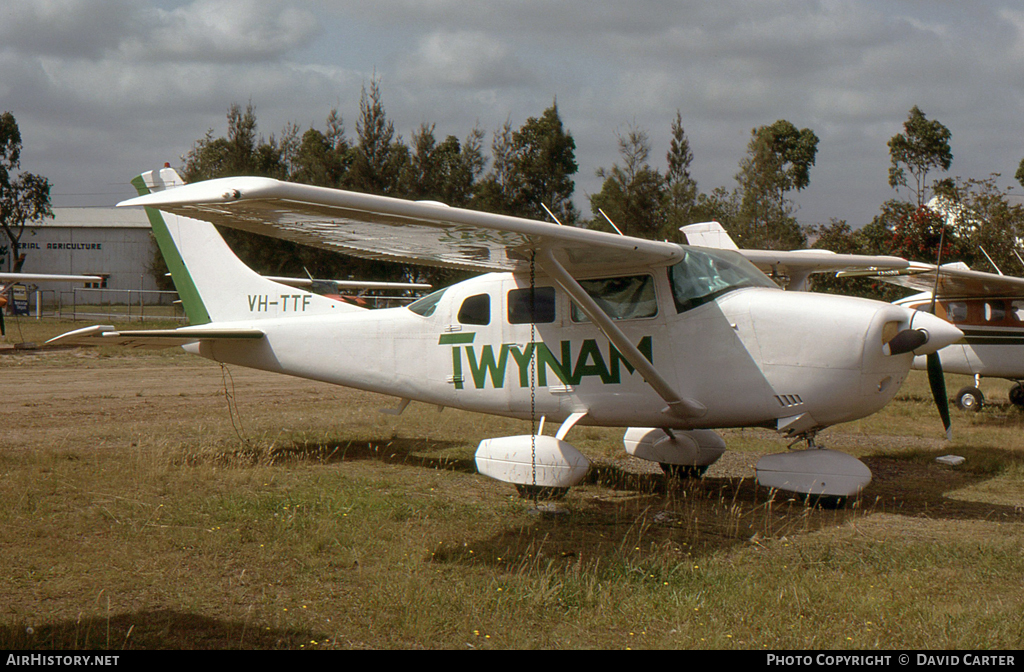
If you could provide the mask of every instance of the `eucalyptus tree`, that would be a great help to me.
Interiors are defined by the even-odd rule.
[[[53,217],[50,195],[51,186],[49,180],[42,176],[25,172],[15,173],[20,167],[20,156],[22,148],[22,139],[17,121],[11,112],[4,112],[0,117],[0,226],[6,240],[0,243],[0,262],[9,252],[13,258],[11,270],[19,273],[25,260],[25,253],[19,253],[19,243],[26,224]]]
[[[579,170],[575,158],[575,141],[571,134],[565,129],[558,112],[557,103],[553,103],[540,117],[531,117],[511,136],[511,171],[510,175],[512,203],[519,215],[544,220],[547,216],[544,206],[550,209],[563,224],[574,225],[580,217],[572,201],[575,186],[572,176]]]
[[[899,187],[908,187],[914,194],[916,205],[921,206],[927,201],[928,186],[925,179],[932,170],[940,169],[946,172],[950,167],[953,157],[950,146],[951,133],[947,127],[937,121],[927,119],[924,113],[915,105],[909,112],[907,120],[903,124],[904,132],[896,134],[888,142],[891,161],[889,171],[889,185],[898,191]]]
[[[618,144],[622,164],[615,163],[610,169],[599,168],[595,174],[603,180],[601,191],[590,198],[594,226],[611,230],[610,224],[604,222],[603,212],[623,234],[654,239],[661,233],[667,220],[665,204],[665,178],[648,163],[651,147],[647,132],[637,128],[630,128],[626,135],[619,135]]]
[[[698,193],[698,186],[690,171],[694,156],[682,125],[681,113],[677,110],[676,118],[672,121],[670,146],[666,155],[667,165],[664,182],[665,186],[666,229],[663,233],[665,238],[679,239],[678,227],[698,221],[695,218]]]
[[[815,161],[818,139],[814,132],[807,128],[798,130],[790,121],[779,120],[768,126],[761,126],[752,130],[747,155],[740,163],[740,172],[736,175],[741,200],[738,225],[739,229],[735,233],[742,247],[778,249],[793,249],[805,245],[806,237],[793,216],[794,206],[787,196],[790,191],[804,189],[810,184],[809,172]]]
[[[383,105],[379,79],[372,79],[369,92],[363,86],[360,102],[360,113],[357,123],[357,151],[346,182],[348,187],[356,191],[389,196],[400,196],[401,176],[409,160],[409,149],[395,131],[394,123],[388,119]]]
[[[572,201],[575,186],[572,176],[579,170],[575,158],[575,140],[565,128],[558,113],[557,103],[553,103],[540,117],[531,117],[518,129],[514,131],[510,119],[494,134],[491,149],[491,170],[476,186],[472,208],[537,219],[547,219],[546,205],[563,224],[576,224],[580,216]]]
[[[485,160],[481,151],[483,131],[475,128],[463,143],[456,136],[450,135],[440,142],[435,139],[434,125],[424,123],[412,138],[412,153],[401,178],[401,191],[406,198],[418,200],[436,200],[455,207],[466,207],[474,195],[474,185],[483,169]]]

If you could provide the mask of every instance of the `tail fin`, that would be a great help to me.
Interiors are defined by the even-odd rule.
[[[703,223],[687,225],[679,228],[685,235],[689,245],[718,249],[738,250],[737,246],[719,222],[712,221]]]
[[[147,207],[146,212],[156,239],[191,324],[195,325],[227,321],[244,321],[301,315],[323,315],[365,310],[358,307],[269,280],[246,266],[231,250],[211,223],[171,214]],[[140,195],[177,187],[185,184],[172,168],[142,174],[131,181]]]

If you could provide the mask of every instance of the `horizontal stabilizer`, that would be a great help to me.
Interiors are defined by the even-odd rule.
[[[257,329],[203,329],[192,327],[176,329],[142,330],[129,330],[119,331],[109,325],[95,325],[63,334],[47,341],[45,345],[84,345],[88,346],[117,345],[135,348],[157,349],[184,345],[205,340],[247,340],[264,338],[264,332]]]

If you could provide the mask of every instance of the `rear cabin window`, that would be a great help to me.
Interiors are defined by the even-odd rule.
[[[459,323],[470,325],[488,325],[490,322],[490,297],[487,293],[468,297],[463,302],[457,317]]]
[[[580,280],[580,285],[612,320],[650,318],[657,316],[657,305],[653,277],[649,275],[637,275],[602,279]],[[573,302],[571,315],[574,322],[590,322],[589,317]]]
[[[555,291],[553,287],[537,287],[533,290],[527,288],[510,290],[508,294],[507,308],[508,320],[510,324],[543,323],[550,323],[555,321]],[[531,291],[534,295],[533,305],[531,310]]]
[[[1005,320],[1006,314],[1003,302],[999,301],[1000,302],[985,302],[984,309],[984,314],[986,322],[1001,322]]]

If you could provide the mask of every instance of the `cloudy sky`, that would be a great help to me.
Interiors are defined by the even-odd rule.
[[[577,146],[577,205],[589,214],[587,196],[601,187],[593,172],[617,161],[617,136],[636,126],[651,135],[654,166],[663,168],[671,121],[679,110],[695,156],[693,170],[702,191],[732,187],[752,128],[784,118],[821,138],[809,188],[795,196],[804,225],[845,218],[855,228],[867,223],[893,193],[887,184],[887,140],[900,130],[914,104],[952,131],[953,176],[981,178],[997,172],[1008,187],[1024,153],[1024,10],[1018,2],[742,0],[639,0],[629,3],[606,0],[316,0],[21,0],[0,4],[0,110],[14,113],[23,135],[22,169],[49,177],[56,206],[106,206],[133,195],[127,181],[139,172],[181,159],[208,130],[225,135],[228,106],[253,102],[262,135],[279,134],[287,123],[322,128],[332,106],[342,113],[349,136],[354,136],[361,88],[375,76],[381,81],[386,112],[406,140],[423,122],[436,124],[436,134],[464,137],[477,125],[490,135],[509,118],[515,129],[557,100],[560,113]]]

